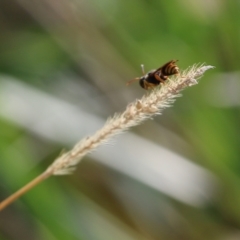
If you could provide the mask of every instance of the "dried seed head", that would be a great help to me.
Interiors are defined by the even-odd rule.
[[[92,136],[86,138],[82,140],[73,147],[73,149],[68,152],[63,154],[52,163],[46,171],[49,174],[59,175],[71,173],[83,157],[90,152],[103,143],[107,142],[112,136],[127,130],[131,127],[139,124],[145,120],[154,116],[161,114],[163,110],[171,105],[177,97],[181,96],[179,93],[186,87],[194,85],[198,83],[197,79],[198,79],[208,70],[214,68],[213,66],[195,65],[191,67],[175,76],[160,87],[157,87],[140,99],[134,101],[133,103],[129,104],[124,112],[120,114],[116,114],[106,122],[104,126]]]

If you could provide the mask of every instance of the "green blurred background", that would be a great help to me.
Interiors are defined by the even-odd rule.
[[[94,133],[108,117],[123,110],[127,104],[143,95],[145,91],[136,83],[126,88],[126,81],[141,75],[140,64],[144,63],[146,71],[160,66],[171,59],[179,59],[179,69],[185,69],[193,64],[205,62],[217,68],[208,71],[198,85],[184,91],[183,96],[163,114],[131,130],[131,134],[124,134],[85,158],[72,175],[51,177],[32,190],[0,213],[0,239],[6,240],[18,239],[33,240],[50,239],[113,240],[149,239],[187,240],[210,239],[231,240],[240,239],[240,120],[239,116],[240,92],[239,69],[240,47],[240,2],[236,0],[229,1],[219,0],[174,0],[170,1],[154,0],[71,0],[67,1],[59,0],[1,0],[0,7],[0,199],[4,199],[45,170],[63,149],[68,149],[85,136]]]

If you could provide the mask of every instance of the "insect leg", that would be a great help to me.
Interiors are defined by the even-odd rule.
[[[157,71],[154,75],[154,78],[162,83],[164,83],[167,79],[168,77],[158,73]]]

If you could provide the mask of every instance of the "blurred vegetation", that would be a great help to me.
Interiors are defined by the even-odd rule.
[[[136,84],[126,87],[125,82],[141,74],[140,64],[144,63],[146,71],[155,68],[172,59],[179,59],[179,68],[184,69],[193,64],[205,62],[217,67],[207,73],[197,86],[186,90],[171,108],[165,111],[163,115],[132,130],[136,134],[183,156],[212,173],[217,179],[218,187],[213,190],[213,196],[201,206],[191,206],[156,190],[132,178],[95,161],[88,155],[73,175],[61,177],[52,177],[28,193],[0,214],[0,239],[69,239],[112,239],[166,239],[170,240],[183,239],[189,240],[240,239],[240,113],[239,109],[240,99],[239,67],[240,49],[239,19],[240,6],[239,1],[210,0],[206,1],[174,0],[170,1],[150,0],[118,0],[66,1],[42,0],[38,1],[16,0],[0,0],[0,90],[2,81],[7,76],[15,79],[53,97],[72,104],[88,112],[104,119],[115,112],[123,110],[128,103],[146,92]],[[73,144],[49,140],[20,125],[13,119],[7,118],[2,112],[8,104],[4,98],[0,96],[0,180],[0,198],[4,199],[43,171],[67,144]],[[175,135],[184,142],[184,147],[176,143],[167,132]],[[129,148],[133,157],[138,148],[133,142]],[[114,183],[120,183],[125,187],[120,191],[114,188]],[[31,113],[35,116],[41,109],[36,109]]]

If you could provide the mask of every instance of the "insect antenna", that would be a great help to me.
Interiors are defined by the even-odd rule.
[[[131,80],[126,83],[126,86],[130,86],[128,85],[132,84],[132,82],[137,81],[141,78],[138,77],[136,78],[135,78]]]
[[[131,80],[126,83],[126,86],[130,86],[128,85],[132,84],[132,82],[140,80],[140,77],[136,77],[138,78],[135,78]],[[143,75],[145,75],[144,64],[141,64],[141,68]]]
[[[144,64],[141,64],[141,67],[143,75],[145,75]]]

